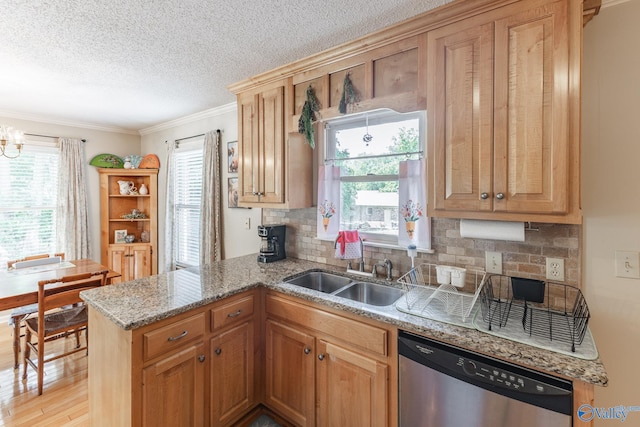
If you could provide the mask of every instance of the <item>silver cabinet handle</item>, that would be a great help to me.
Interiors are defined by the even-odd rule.
[[[180,335],[173,337],[171,337],[171,336],[167,338],[167,341],[171,342],[176,341],[180,339],[185,337],[188,333],[187,329],[180,334]]]
[[[324,361],[325,356],[326,355],[322,353],[318,355],[318,359],[322,361],[323,359]]]
[[[242,313],[242,309],[240,309],[233,313],[229,313],[228,316],[227,314],[228,318],[233,318],[238,316]]]
[[[496,196],[497,199],[502,200],[504,198],[504,194],[502,193],[497,193]]]
[[[202,354],[198,356],[198,361],[202,363],[205,361],[205,356]]]
[[[216,355],[220,355],[222,351],[223,350],[219,347],[214,350],[214,351]]]
[[[304,354],[310,354],[311,350],[309,347],[305,347],[304,350]]]
[[[488,199],[489,196],[488,193],[484,192],[480,194],[480,198],[484,200]]]

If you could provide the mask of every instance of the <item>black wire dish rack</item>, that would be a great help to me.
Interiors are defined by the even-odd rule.
[[[590,313],[585,298],[579,289],[570,285],[492,274],[487,277],[485,284],[480,291],[480,303],[482,318],[490,331],[494,328],[514,327],[514,323],[521,323],[523,331],[530,336],[535,336],[550,340],[565,342],[571,345],[571,351],[575,353],[575,346],[582,343],[586,333]]]

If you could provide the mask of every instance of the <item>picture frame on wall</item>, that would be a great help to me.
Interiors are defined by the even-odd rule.
[[[233,141],[228,143],[228,173],[238,173],[238,141]]]
[[[228,179],[228,208],[238,208],[238,177],[233,177]]]
[[[114,233],[114,243],[126,243],[126,242],[125,238],[128,233],[126,229],[122,229],[124,230],[115,230]]]

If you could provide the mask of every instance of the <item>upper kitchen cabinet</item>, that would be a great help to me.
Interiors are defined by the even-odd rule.
[[[429,180],[431,192],[428,208],[430,216],[563,223],[580,223],[580,82],[582,3],[574,0],[519,2],[450,24],[429,32],[427,36],[427,88]]]
[[[239,158],[238,170],[239,178],[239,205],[245,207],[299,208],[312,206],[312,171],[311,167],[312,155],[311,149],[297,133],[290,134],[285,118],[287,109],[292,109],[292,102],[286,102],[291,95],[290,83],[286,80],[237,93],[239,131],[238,136]]]

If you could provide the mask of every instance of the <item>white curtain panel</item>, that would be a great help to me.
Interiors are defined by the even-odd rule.
[[[84,152],[84,144],[80,139],[64,138],[58,138],[60,153],[58,183],[58,198],[56,220],[57,248],[65,253],[66,259],[82,259],[91,257],[89,244],[88,213],[86,186]]]
[[[317,230],[317,234],[318,238],[331,239],[335,239],[338,233],[340,226],[340,208],[341,204],[340,189],[340,178],[341,172],[340,167],[328,165],[320,165],[318,171]]]
[[[426,217],[427,197],[426,162],[424,158],[417,160],[413,160],[401,161],[399,165],[399,221],[398,244],[402,247],[407,247],[412,244],[421,249],[430,249],[431,245],[430,233],[431,229],[430,218]]]
[[[203,173],[200,228],[201,243],[200,244],[200,265],[205,265],[221,259],[221,193],[220,158],[220,136],[219,132],[210,131],[205,136],[203,155]]]
[[[176,142],[168,143],[167,168],[166,193],[165,226],[165,257],[164,255],[165,272],[176,270],[174,240],[174,230],[172,224],[174,224],[175,213],[174,204],[174,174],[175,172],[174,159],[176,147]]]

